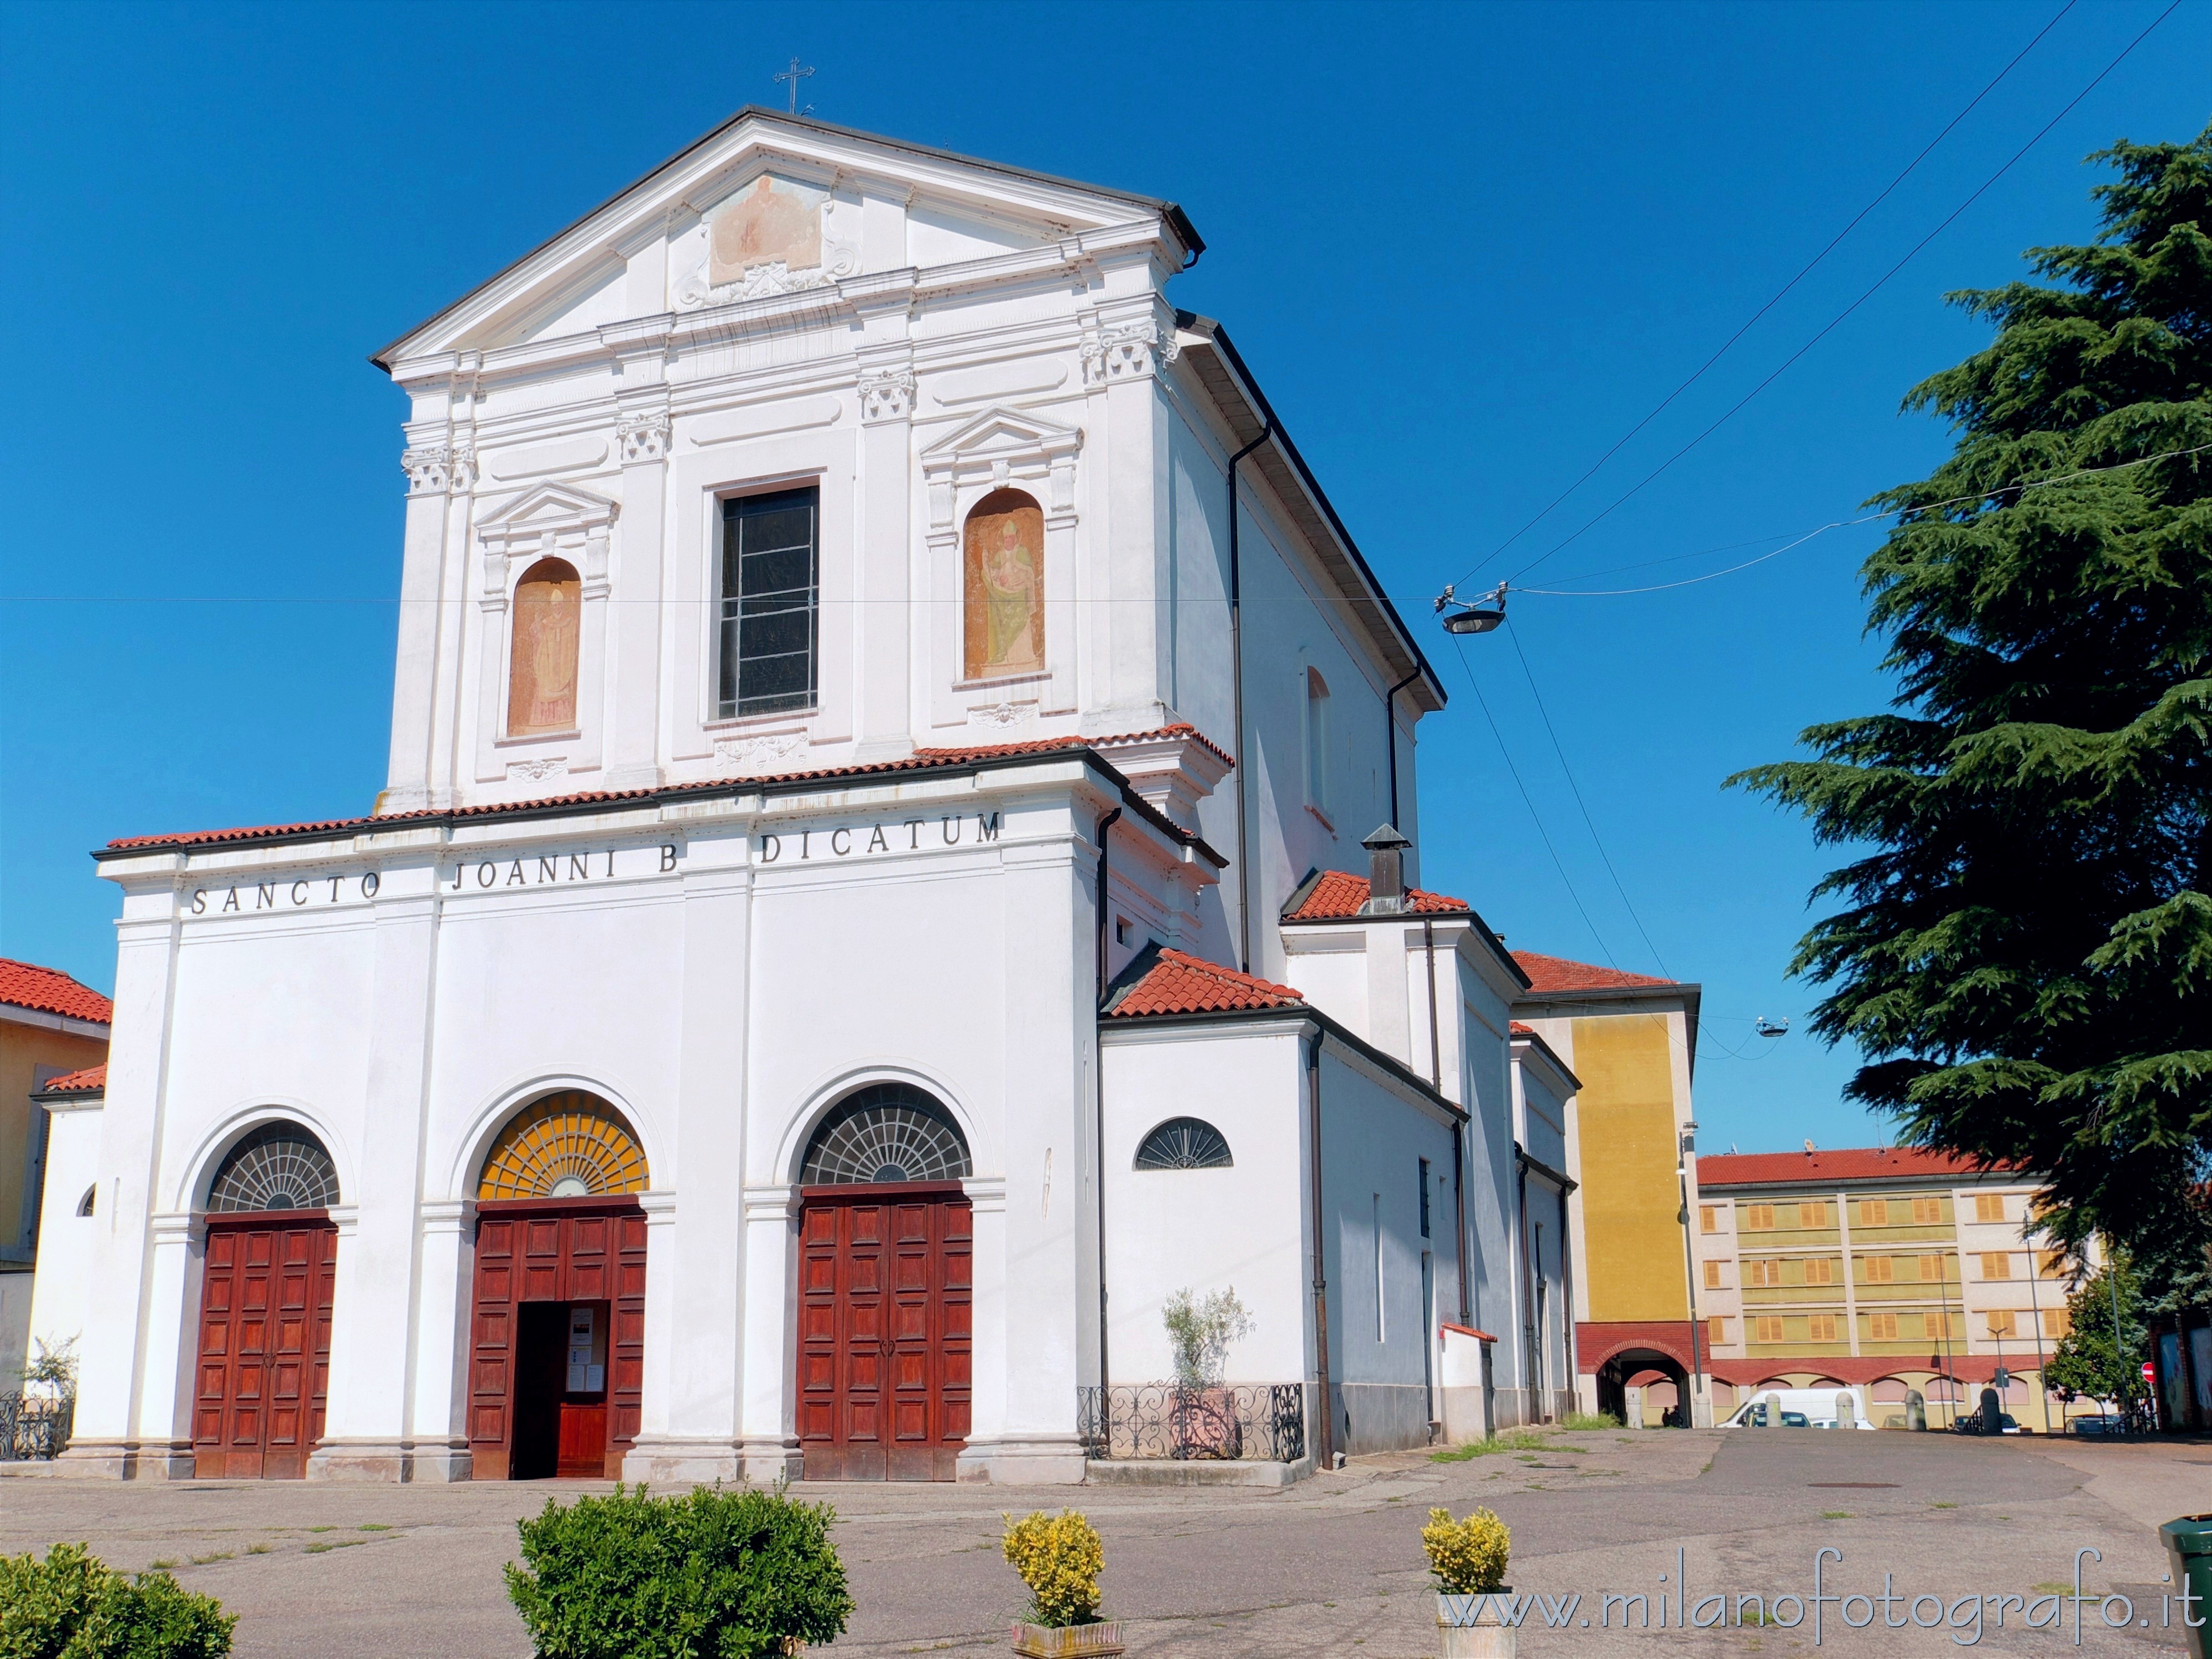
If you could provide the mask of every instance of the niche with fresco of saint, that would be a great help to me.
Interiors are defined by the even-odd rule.
[[[1003,489],[988,495],[969,514],[965,525],[963,552],[964,678],[971,681],[1043,672],[1045,666],[1044,609],[1044,528],[1042,510],[1032,498],[1019,490]]]
[[[575,729],[581,583],[574,568],[559,559],[540,559],[526,572],[516,587],[514,608],[507,729],[510,736],[528,736]]]

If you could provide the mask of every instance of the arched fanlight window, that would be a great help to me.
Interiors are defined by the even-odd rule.
[[[318,1138],[298,1123],[282,1121],[265,1125],[246,1136],[225,1158],[211,1182],[207,1208],[211,1212],[283,1211],[326,1208],[339,1202],[339,1189],[333,1162]]]
[[[85,1190],[76,1208],[76,1214],[80,1217],[91,1217],[94,1212],[96,1193],[96,1182]]]
[[[611,1196],[645,1191],[650,1184],[647,1158],[621,1114],[608,1102],[583,1090],[568,1090],[540,1098],[510,1119],[487,1154],[479,1182],[479,1200]]]
[[[816,1132],[802,1164],[801,1185],[952,1181],[969,1177],[973,1169],[965,1141],[943,1106],[926,1092],[906,1084],[885,1083],[863,1089],[833,1110]]]
[[[1144,1139],[1136,1155],[1134,1168],[1139,1170],[1183,1170],[1231,1167],[1233,1161],[1227,1141],[1212,1125],[1194,1118],[1179,1116],[1158,1126]]]

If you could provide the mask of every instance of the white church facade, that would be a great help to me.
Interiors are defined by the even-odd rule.
[[[372,813],[318,823],[127,838],[96,855],[123,895],[112,1048],[104,1083],[56,1102],[42,1272],[98,1292],[34,1305],[39,1334],[81,1340],[73,1467],[84,1474],[453,1480],[539,1475],[1073,1480],[1115,1455],[1130,1390],[1172,1376],[1163,1304],[1232,1286],[1252,1316],[1222,1381],[1273,1398],[1274,1452],[1292,1466],[1551,1413],[1540,1355],[1515,1340],[1534,1297],[1521,1227],[1530,1125],[1559,1121],[1573,1074],[1510,1020],[1528,979],[1468,904],[1415,888],[1417,848],[1373,826],[1417,821],[1416,723],[1444,699],[1420,652],[1222,330],[1166,298],[1203,245],[1176,206],[750,108],[376,356],[412,402],[390,774]]]

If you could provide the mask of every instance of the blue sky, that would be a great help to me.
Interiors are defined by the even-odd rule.
[[[1210,245],[1175,297],[1224,321],[1409,621],[1447,580],[1509,575],[1577,529],[1779,366],[1988,179],[2163,9],[2163,0],[2077,4],[1893,194],[1711,371],[1531,532],[1491,556],[1771,298],[2061,9],[2035,6],[808,6],[9,7],[0,10],[0,359],[7,513],[0,556],[0,951],[112,984],[115,899],[85,854],[115,835],[362,812],[382,781],[400,540],[399,398],[364,356],[749,101],[781,102],[770,75],[794,52],[817,70],[803,94],[823,118],[1181,201]],[[1838,1097],[1854,1060],[1801,1034],[1814,991],[1783,975],[1825,855],[1800,823],[1718,785],[1735,769],[1788,756],[1805,724],[1877,708],[1887,696],[1856,587],[1876,528],[1835,532],[1734,576],[1651,594],[1516,599],[1510,629],[1467,644],[1423,633],[1454,701],[1421,729],[1425,879],[1471,898],[1512,945],[1702,981],[1707,1017],[1696,1084],[1705,1150],[1867,1143],[1885,1132]],[[1899,274],[1719,431],[1527,577],[1532,586],[1634,586],[1723,569],[1925,472],[1947,447],[1937,423],[1897,412],[1905,389],[1984,339],[1941,295],[2013,278],[2021,248],[2088,234],[2087,152],[2116,138],[2187,139],[2207,121],[2212,8],[2181,9]],[[1778,1041],[1752,1035],[1759,1015],[1799,1023]]]

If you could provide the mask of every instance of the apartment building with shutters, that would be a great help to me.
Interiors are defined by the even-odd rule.
[[[2034,1176],[2013,1169],[1983,1170],[1945,1154],[1896,1147],[1816,1151],[1699,1157],[1692,1237],[1718,1413],[1762,1386],[1865,1385],[1875,1422],[1902,1421],[1908,1389],[1922,1393],[1932,1428],[1972,1410],[2001,1368],[2008,1375],[2003,1406],[2022,1425],[2039,1431],[2060,1424],[2068,1407],[2040,1388],[2045,1359],[2068,1329],[2068,1298],[2082,1268],[2033,1226]]]

